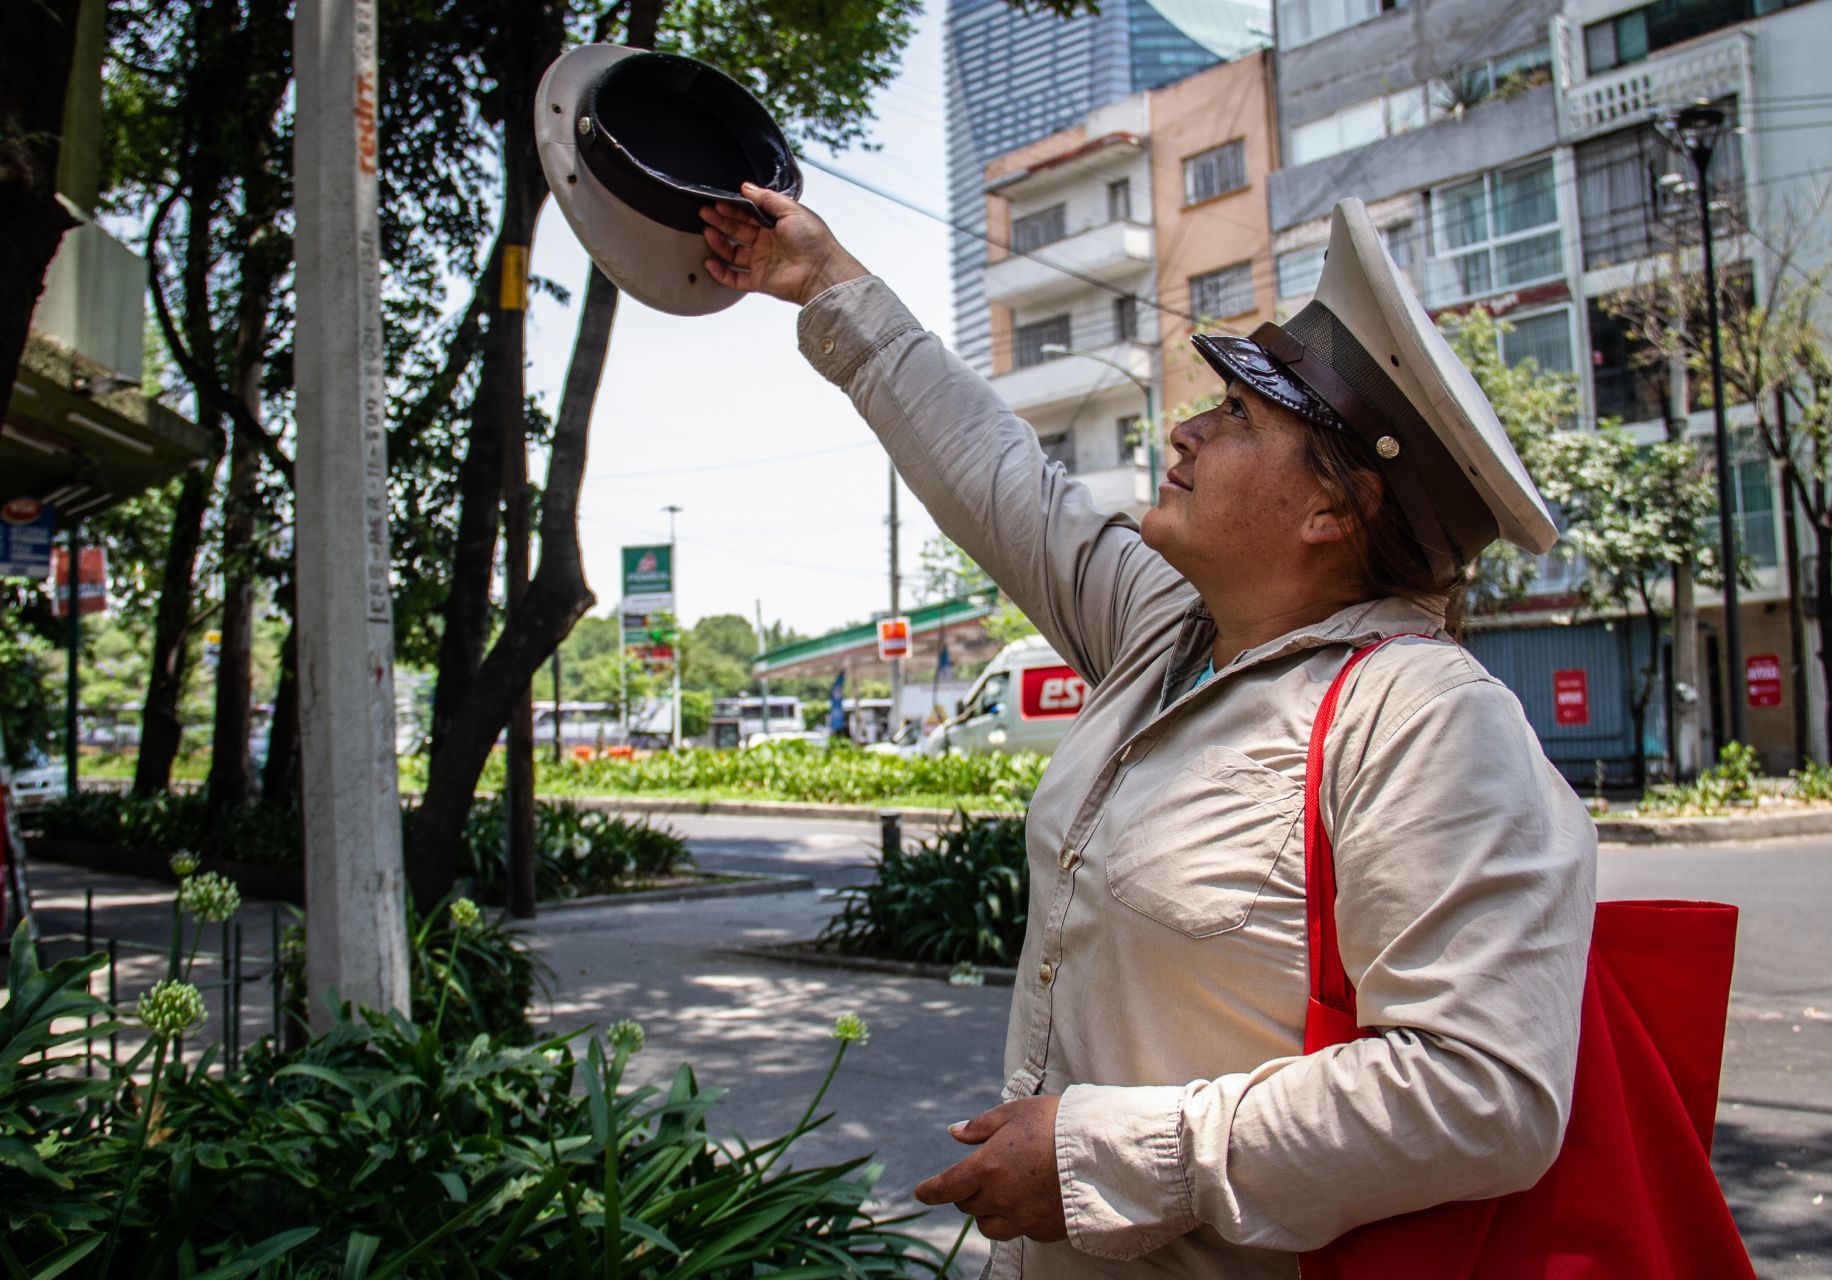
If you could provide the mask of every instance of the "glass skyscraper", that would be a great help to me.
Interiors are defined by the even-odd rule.
[[[1026,15],[1002,0],[950,0],[945,40],[950,218],[958,226],[984,231],[983,169],[993,157],[1074,124],[1097,107],[1141,91],[1158,88],[1269,41],[1269,5],[1218,0],[1106,0],[1100,14],[1063,19],[1046,14]],[[957,229],[951,238],[956,350],[982,372],[990,368],[989,327],[981,282],[986,247],[983,240]]]

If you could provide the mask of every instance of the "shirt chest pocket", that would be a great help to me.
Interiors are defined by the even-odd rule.
[[[1127,812],[1117,824],[1107,868],[1108,889],[1116,900],[1158,922],[1195,938],[1214,936],[1243,926],[1260,898],[1279,859],[1294,842],[1301,851],[1302,837],[1297,832],[1304,802],[1301,785],[1232,749],[1210,746],[1193,761],[1155,783],[1129,778]]]

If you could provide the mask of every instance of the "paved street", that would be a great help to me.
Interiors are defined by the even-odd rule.
[[[635,1016],[648,1030],[648,1049],[635,1060],[636,1077],[661,1082],[685,1059],[703,1084],[731,1090],[714,1119],[722,1131],[757,1139],[778,1135],[795,1122],[825,1068],[832,1045],[825,1032],[840,1012],[858,1012],[871,1023],[871,1043],[850,1053],[824,1107],[837,1117],[797,1149],[802,1163],[878,1153],[887,1208],[904,1211],[912,1185],[954,1156],[943,1126],[995,1102],[1009,991],[786,965],[729,954],[724,947],[810,937],[830,912],[832,887],[857,881],[879,838],[875,823],[671,815],[663,820],[688,837],[703,868],[796,873],[822,886],[818,892],[546,912],[529,930],[530,942],[556,971],[556,998],[538,1016],[558,1029]],[[1743,910],[1715,1154],[1721,1179],[1763,1276],[1795,1280],[1832,1274],[1832,953],[1825,924],[1832,897],[1832,840],[1812,839],[1707,847],[1604,848],[1600,884],[1605,897],[1713,898],[1737,903]],[[49,929],[79,929],[84,884],[105,888],[103,915],[162,938],[166,890],[45,864],[34,877]],[[952,1239],[957,1217],[935,1213],[915,1228],[944,1248]],[[246,1034],[260,1034],[264,1009],[246,1010]],[[252,904],[251,934],[265,931],[265,904]],[[984,1256],[975,1237],[965,1256]]]

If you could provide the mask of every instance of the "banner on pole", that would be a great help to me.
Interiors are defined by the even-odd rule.
[[[105,552],[101,547],[82,547],[77,582],[79,614],[105,613],[108,607]],[[53,588],[52,609],[54,617],[64,617],[67,613],[69,582],[69,557],[66,548],[53,547],[52,564]]]

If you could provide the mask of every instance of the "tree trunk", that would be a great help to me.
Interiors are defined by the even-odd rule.
[[[172,527],[163,565],[150,662],[150,672],[142,716],[141,739],[135,769],[134,794],[146,797],[169,789],[172,766],[182,740],[181,706],[188,670],[187,642],[192,626],[191,611],[196,558],[202,538],[203,523],[213,485],[214,466],[185,472],[173,510]]]
[[[1822,688],[1828,690],[1825,709],[1827,741],[1832,752],[1832,644],[1827,644],[1827,628],[1832,625],[1832,524],[1824,515],[1813,524],[1816,540],[1815,574],[1816,624],[1819,658],[1822,674]]]
[[[15,0],[0,7],[0,227],[7,229],[0,237],[0,420],[5,416],[44,277],[65,232],[76,222],[57,198],[57,179],[65,104],[77,34],[80,0]]]
[[[409,837],[409,867],[419,872],[451,865],[476,782],[495,742],[497,730],[538,669],[596,600],[584,580],[577,530],[578,493],[584,470],[591,409],[602,370],[618,297],[617,289],[594,268],[585,294],[573,356],[555,428],[543,498],[540,567],[470,685],[470,692],[452,721],[440,753],[431,762],[426,792]],[[430,878],[414,880],[415,899],[424,910],[450,890],[449,869],[443,882]]]
[[[253,559],[257,529],[256,506],[260,462],[258,447],[239,425],[233,431],[222,531],[223,599],[208,803],[211,810],[237,808],[252,800],[254,777],[250,754],[254,612],[256,603]],[[235,347],[235,394],[254,416],[260,414],[268,292],[257,268],[251,276],[244,258],[246,285],[241,295]]]
[[[268,755],[262,771],[261,798],[263,804],[278,808],[285,808],[297,802],[299,795],[299,734],[300,726],[295,627],[290,629],[281,647],[279,677],[268,738]]]
[[[1688,781],[1696,777],[1700,769],[1701,723],[1704,698],[1699,661],[1696,598],[1696,573],[1690,564],[1678,564],[1673,567],[1673,675],[1674,767],[1676,780]]]

